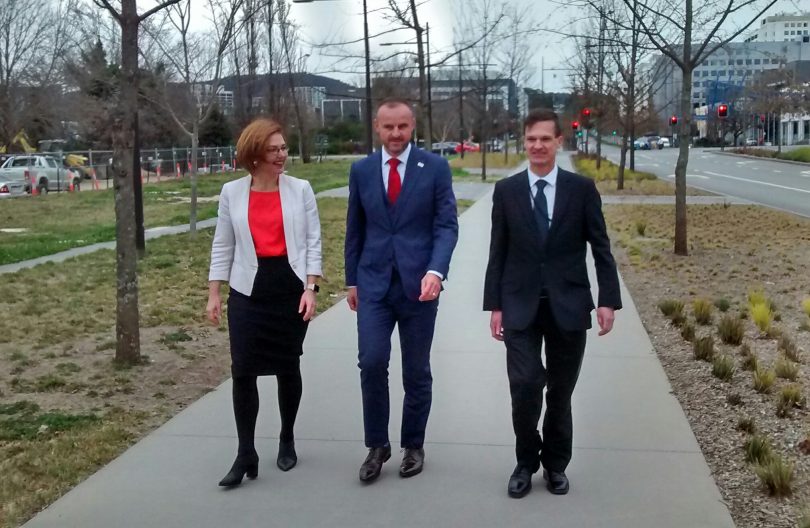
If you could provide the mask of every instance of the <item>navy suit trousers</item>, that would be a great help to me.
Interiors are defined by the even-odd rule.
[[[424,302],[410,300],[406,297],[399,275],[395,270],[387,294],[379,302],[363,299],[362,288],[358,288],[359,302],[357,316],[358,328],[359,360],[363,405],[365,443],[368,448],[389,445],[388,428],[390,411],[388,373],[391,350],[391,338],[395,325],[398,326],[402,353],[403,388],[405,393],[401,431],[401,448],[419,448],[423,446],[426,426],[432,399],[432,378],[430,366],[430,352],[439,300]]]

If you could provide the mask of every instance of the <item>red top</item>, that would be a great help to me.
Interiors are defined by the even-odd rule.
[[[248,221],[256,251],[257,257],[270,257],[287,255],[286,243],[284,234],[281,203],[279,192],[263,192],[250,190]]]

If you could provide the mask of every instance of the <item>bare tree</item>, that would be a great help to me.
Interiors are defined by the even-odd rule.
[[[626,7],[638,22],[639,29],[659,51],[671,60],[681,72],[680,118],[678,130],[680,149],[675,171],[676,189],[676,208],[674,252],[678,255],[688,255],[686,192],[686,175],[689,153],[689,142],[692,123],[691,90],[694,69],[721,47],[741,34],[773,6],[777,0],[707,0],[699,2],[688,0],[674,3],[668,0],[622,0]],[[743,23],[727,29],[730,18],[743,19]]]
[[[514,82],[517,89],[524,85],[527,80],[532,74],[533,70],[530,65],[531,47],[525,45],[526,35],[530,33],[533,22],[531,15],[531,8],[527,6],[522,8],[515,6],[506,13],[506,35],[497,54],[503,67],[504,77]],[[509,153],[508,142],[508,136],[510,132],[517,132],[516,137],[522,137],[522,131],[519,126],[516,130],[513,126],[513,121],[521,116],[509,115],[506,130],[506,139],[503,150],[504,160],[508,162]]]
[[[107,0],[94,0],[95,4],[111,13],[121,28],[121,70],[119,91],[120,103],[113,111],[113,162],[116,220],[116,291],[117,295],[116,328],[117,342],[115,360],[125,364],[134,364],[140,361],[137,258],[134,185],[136,160],[139,154],[136,142],[138,118],[138,33],[140,24],[152,15],[180,0],[165,0],[142,14],[138,14],[135,0],[122,0],[119,11]]]
[[[168,26],[174,29],[176,36],[175,40],[167,39],[164,31],[151,35],[158,45],[171,73],[169,78],[179,81],[174,87],[170,86],[168,82],[164,84],[162,94],[158,94],[159,101],[182,131],[191,140],[190,203],[190,233],[192,237],[196,235],[197,212],[197,179],[200,124],[210,116],[217,102],[224,61],[228,50],[241,26],[239,16],[244,0],[207,0],[207,14],[212,27],[210,33],[191,31],[192,0],[177,0],[166,12],[161,28]],[[180,101],[172,100],[172,89],[175,88],[181,95]]]

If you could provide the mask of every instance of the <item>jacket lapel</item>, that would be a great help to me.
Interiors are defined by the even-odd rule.
[[[528,171],[524,170],[515,176],[515,183],[512,197],[516,206],[524,218],[524,225],[530,225],[535,238],[539,241],[540,237],[540,231],[532,207],[532,201],[533,199],[532,190],[529,185]]]
[[[231,196],[231,206],[230,211],[232,224],[234,228],[235,236],[241,239],[241,244],[237,243],[237,248],[244,248],[240,259],[247,263],[251,263],[255,265],[256,261],[255,247],[250,230],[248,214],[249,209],[250,189],[252,180],[252,176],[249,174],[238,181]]]
[[[279,175],[279,189],[282,212],[283,227],[285,238],[285,243],[287,250],[288,259],[297,255],[296,249],[295,230],[296,202],[291,182],[286,174]]]
[[[571,181],[568,172],[558,168],[557,187],[554,198],[555,200],[554,209],[552,215],[552,221],[551,228],[549,232],[549,240],[557,232],[564,218],[571,193],[570,192],[570,185]]]
[[[414,193],[413,188],[420,184],[420,177],[422,177],[422,168],[424,164],[421,151],[416,147],[412,145],[411,150],[405,170],[405,179],[395,206],[393,209],[394,218],[398,216],[400,211],[404,210],[409,197]]]

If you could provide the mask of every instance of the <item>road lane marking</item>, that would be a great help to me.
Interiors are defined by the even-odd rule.
[[[780,173],[780,174],[784,171],[773,169],[772,172],[775,173]]]
[[[709,177],[701,175],[695,174],[687,174],[687,179],[692,178],[702,179],[706,180],[710,179]],[[674,179],[676,175],[672,174],[669,174],[671,175],[667,175],[667,178],[671,178]]]
[[[766,182],[737,177],[732,176],[708,171],[702,171],[711,175],[750,183],[754,183],[762,185],[788,190],[800,192],[810,194],[810,190],[792,187]]]

